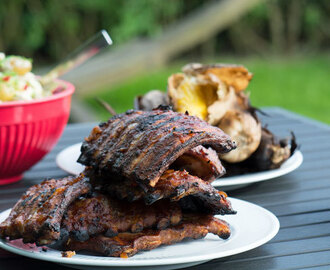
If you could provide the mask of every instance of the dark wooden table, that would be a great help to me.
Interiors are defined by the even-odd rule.
[[[192,268],[204,270],[221,269],[330,269],[330,126],[308,119],[278,108],[267,108],[266,111],[271,117],[262,117],[264,123],[268,123],[270,129],[280,136],[287,136],[291,130],[295,132],[304,157],[303,165],[295,171],[285,176],[272,180],[251,185],[242,189],[229,192],[230,196],[246,200],[261,205],[274,213],[280,220],[281,228],[276,237],[268,243],[256,249],[237,255],[212,261]],[[43,178],[50,177],[60,178],[67,175],[55,165],[55,158],[57,153],[68,146],[81,141],[90,131],[94,124],[69,124],[66,129],[60,141],[53,151],[34,167],[26,173],[24,179],[18,183],[6,186],[0,187],[0,211],[11,208],[29,186],[40,182]],[[58,269],[70,269],[52,263],[44,262],[14,255],[0,250],[0,269],[45,269],[49,270]]]

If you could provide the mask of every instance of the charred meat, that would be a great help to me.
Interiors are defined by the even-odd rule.
[[[153,202],[156,199],[167,197],[174,201],[181,201],[183,197],[187,200],[199,201],[201,206],[200,212],[214,214],[232,214],[237,213],[232,208],[230,203],[227,199],[226,193],[217,191],[210,183],[206,182],[195,176],[192,176],[185,171],[180,171],[168,170],[162,175],[153,192],[149,193],[145,196],[145,200],[149,203]],[[194,209],[185,209],[189,211]]]
[[[180,201],[187,196],[186,201],[192,200],[197,203],[198,202],[199,207],[198,211],[202,211],[203,213],[222,214],[234,214],[235,212],[232,208],[230,202],[226,199],[227,195],[223,192],[217,190],[208,182],[204,181],[198,177],[190,175],[187,171],[183,170],[184,171],[167,170],[160,178],[155,187],[151,188],[145,191],[138,185],[133,185],[128,181],[113,181],[105,179],[101,179],[95,180],[95,175],[89,171],[89,173],[94,179],[93,184],[105,192],[117,197],[117,198],[132,201],[143,199],[147,205],[151,205],[157,201],[168,198],[172,201]],[[185,207],[186,210],[192,210],[196,211],[196,207],[192,209]],[[189,205],[186,202],[185,205]]]
[[[229,136],[224,133],[218,128],[210,125],[198,118],[184,114],[174,112],[170,110],[162,110],[159,109],[148,112],[138,111],[130,111],[113,117],[107,122],[95,127],[90,135],[84,142],[81,149],[81,154],[78,161],[86,166],[90,166],[102,174],[110,175],[113,177],[125,178],[137,182],[141,185],[154,187],[162,174],[168,169],[171,164],[186,152],[200,145],[211,147],[219,153],[225,153],[235,148],[235,144],[231,141]]]
[[[163,200],[147,207],[141,200],[133,203],[124,202],[101,194],[94,194],[93,196],[84,198],[79,198],[70,205],[62,220],[61,232],[74,238],[79,241],[85,241],[91,236],[102,233],[108,236],[114,236],[121,232],[129,232],[136,233],[141,231],[146,228],[164,229],[170,226],[176,225],[182,221],[182,211],[178,204]]]
[[[208,232],[219,236],[220,238],[227,239],[230,235],[230,230],[229,226],[226,222],[211,216],[204,215],[196,216],[186,216],[184,222],[176,226],[162,230],[146,230],[139,233],[121,233],[114,237],[108,237],[101,235],[96,236],[86,241],[82,242],[73,239],[69,239],[64,246],[65,249],[70,250],[84,250],[96,252],[107,256],[127,258],[135,254],[140,251],[154,249],[161,245],[170,245],[181,241],[185,239],[197,239],[204,238]]]
[[[211,148],[206,148],[200,145],[188,151],[178,158],[170,167],[177,170],[184,170],[188,171],[192,175],[197,176],[205,181],[211,182],[217,178],[223,176],[226,172],[225,168],[222,165],[219,158],[217,153]]]
[[[60,238],[60,228],[63,215],[69,205],[77,198],[81,195],[89,192],[91,188],[89,180],[82,175],[75,178],[73,177],[68,177],[58,180],[53,179],[43,181],[42,183],[33,186],[27,190],[13,208],[9,216],[4,222],[0,224],[0,235],[2,238],[7,237],[14,239],[23,238],[23,242],[35,242],[39,245],[46,245]]]
[[[79,177],[68,177],[57,180],[47,180],[30,188],[15,205],[9,216],[0,226],[0,237],[12,239],[23,238],[23,241],[74,252],[81,250],[95,251],[108,256],[131,256],[142,250],[149,250],[159,246],[172,244],[189,238],[194,239],[202,238],[209,232],[215,234],[224,239],[230,237],[230,229],[227,223],[211,216],[215,214],[235,214],[225,193],[217,190],[210,183],[225,172],[218,156],[235,148],[235,143],[218,128],[210,125],[196,117],[174,112],[166,108],[160,108],[150,112],[130,111],[113,117],[107,122],[95,127],[82,146],[79,161],[87,167]]]

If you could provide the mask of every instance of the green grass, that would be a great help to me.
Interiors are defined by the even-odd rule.
[[[245,65],[255,76],[248,86],[252,104],[257,107],[268,106],[278,106],[324,122],[330,124],[330,58],[328,54],[323,56],[294,58],[266,59],[233,58],[218,59],[212,62],[240,63]],[[152,89],[166,90],[167,79],[170,74],[180,71],[182,63],[176,63],[166,68],[148,73],[135,78],[131,78],[124,83],[111,88],[101,89],[96,95],[111,104],[117,112],[122,112],[128,109],[132,108],[134,96],[143,94]],[[108,114],[95,102],[94,97],[90,96],[84,100],[99,113],[101,119],[108,119]]]

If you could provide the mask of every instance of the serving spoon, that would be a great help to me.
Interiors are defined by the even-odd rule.
[[[79,47],[69,55],[59,64],[53,68],[46,74],[40,77],[39,80],[45,91],[49,90],[54,89],[54,80],[59,77],[63,75],[81,64],[96,54],[106,47],[112,45],[112,41],[107,31],[106,30],[102,30],[96,34],[85,42]]]

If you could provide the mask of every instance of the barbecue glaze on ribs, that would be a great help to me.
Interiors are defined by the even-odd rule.
[[[0,226],[0,237],[13,239],[22,238],[24,242],[34,242],[38,245],[50,245],[68,250],[84,250],[95,251],[108,256],[131,256],[142,250],[149,250],[159,246],[172,244],[188,238],[195,239],[203,238],[209,232],[215,234],[224,239],[230,237],[230,229],[227,223],[212,216],[216,214],[232,214],[236,213],[232,208],[226,194],[216,189],[210,184],[215,178],[222,175],[225,171],[217,155],[234,149],[235,145],[226,134],[196,117],[167,110],[158,109],[151,112],[131,111],[116,116],[95,128],[82,145],[79,161],[87,166],[84,173],[77,177],[68,177],[57,180],[47,180],[30,188],[15,205],[9,216]]]
[[[200,145],[210,147],[219,153],[224,153],[228,152],[236,147],[228,135],[218,128],[210,125],[196,117],[191,116],[174,112],[170,110],[154,110],[149,112],[137,111],[132,110],[122,114],[117,115],[111,118],[106,122],[94,128],[89,136],[83,143],[80,156],[78,162],[91,167],[99,173],[103,175],[107,175],[112,177],[125,178],[131,181],[137,182],[145,187],[149,186],[154,187],[161,176],[170,166],[172,163],[185,153]]]
[[[75,239],[81,241],[85,241],[91,236],[102,233],[108,236],[114,236],[121,232],[130,232],[135,233],[140,232],[146,228],[164,229],[170,226],[176,225],[180,223],[182,219],[182,212],[180,206],[176,203],[171,203],[165,199],[147,207],[141,200],[133,203],[125,202],[100,194],[94,194],[92,197],[80,198],[72,203],[67,210],[62,221],[61,232],[69,235]]]
[[[232,208],[230,202],[226,199],[227,197],[226,193],[216,190],[210,183],[189,174],[185,171],[166,170],[160,178],[154,188],[150,188],[146,193],[138,184],[133,185],[128,181],[113,181],[106,179],[99,179],[93,184],[102,186],[104,191],[122,200],[134,201],[143,199],[147,205],[151,205],[156,201],[168,198],[172,201],[180,201],[182,198],[187,197],[186,199],[194,202],[197,203],[199,207],[198,212],[214,214],[232,214],[236,213]],[[91,172],[86,172],[86,174],[94,174]],[[196,210],[195,208],[189,210]]]
[[[140,251],[154,249],[161,245],[170,245],[181,241],[185,239],[197,239],[204,238],[209,233],[217,235],[223,239],[227,239],[230,235],[230,230],[229,226],[226,222],[212,216],[204,215],[188,215],[181,224],[162,230],[145,230],[139,233],[121,233],[114,237],[107,237],[103,235],[99,235],[91,238],[87,241],[81,242],[70,238],[64,245],[65,250],[84,250],[96,252],[106,256],[119,257],[126,258],[135,254]]]
[[[1,238],[9,237],[11,239],[23,238],[23,241],[27,243],[35,242],[39,245],[44,245],[49,244],[60,238],[60,230],[62,218],[69,205],[77,198],[81,195],[89,192],[91,188],[89,181],[83,174],[75,178],[69,177],[57,180],[53,179],[44,181],[29,188],[15,205],[12,209],[8,218],[0,224],[0,234]]]
[[[192,175],[197,176],[205,181],[211,182],[217,178],[223,176],[226,172],[225,168],[222,165],[216,151],[211,148],[206,148],[201,145],[187,151],[174,162],[170,167],[177,170],[184,170],[188,171]]]

